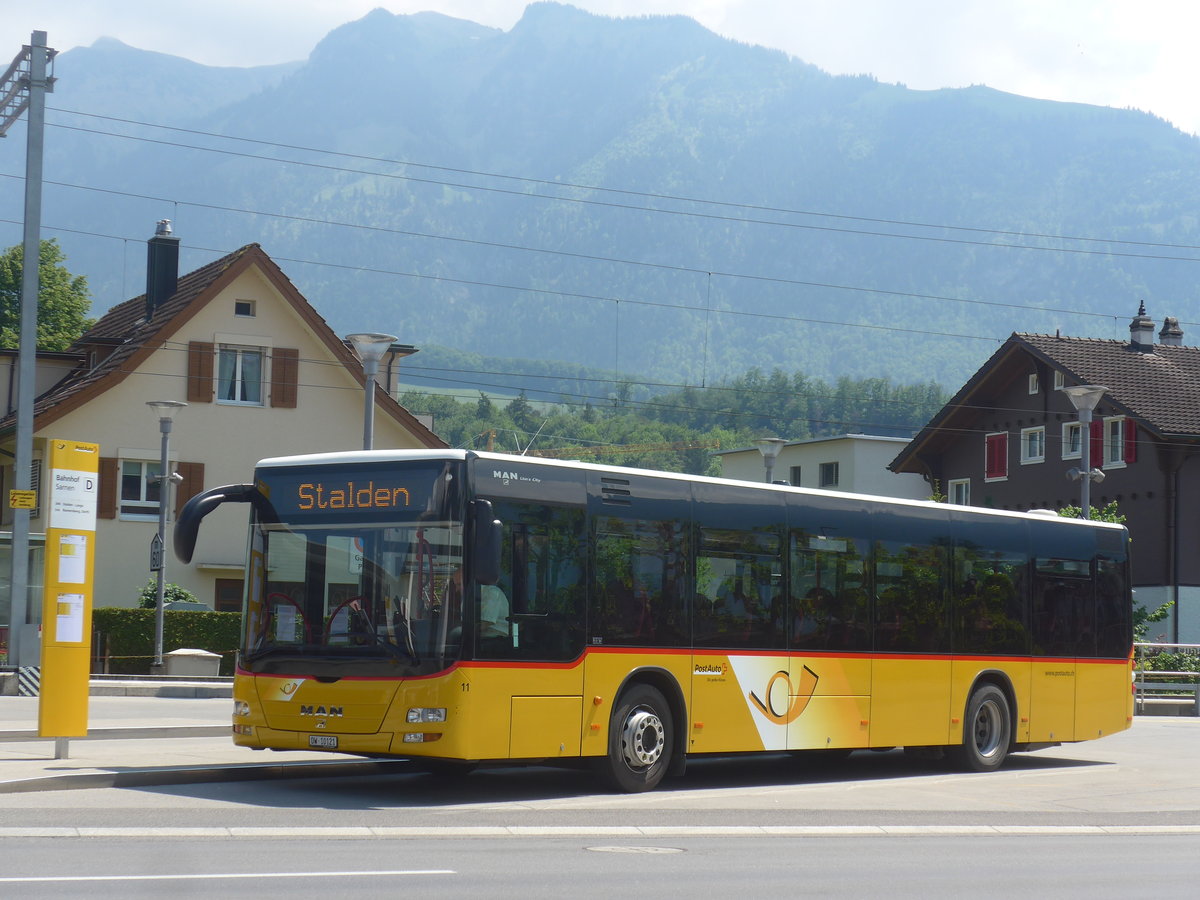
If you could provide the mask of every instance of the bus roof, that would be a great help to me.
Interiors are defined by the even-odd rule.
[[[749,488],[834,498],[852,498],[916,508],[943,508],[947,505],[931,501],[801,487],[784,484],[737,480],[577,461],[448,448],[444,449],[396,449],[341,451],[266,458],[259,461],[256,468],[296,467],[439,460],[462,461],[477,459],[507,464],[517,463],[576,470],[621,474],[632,474],[693,482],[716,484],[735,484]],[[982,515],[1042,520],[1051,516],[1066,524],[1073,523],[1087,527],[1103,527],[1124,529],[1124,525],[1056,516],[1053,510],[1037,509],[1026,512],[969,506],[963,506],[958,509]]]

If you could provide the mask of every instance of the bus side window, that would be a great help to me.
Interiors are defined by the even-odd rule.
[[[686,641],[689,626],[684,594],[686,582],[686,532],[681,522],[604,518],[599,520],[594,540],[595,555],[594,606],[589,621],[593,641],[606,644],[642,646],[671,646]]]
[[[834,537],[797,530],[791,535],[790,590],[792,617],[789,646],[799,649],[833,649],[856,650],[870,648],[868,595],[865,584],[865,543],[852,538]]]
[[[1034,651],[1035,655],[1058,656],[1095,655],[1095,604],[1093,584],[1090,575],[1090,561],[1078,560],[1037,558],[1035,568],[1033,599],[1033,629]]]

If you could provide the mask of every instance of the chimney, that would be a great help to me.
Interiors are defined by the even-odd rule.
[[[171,233],[171,220],[164,219],[157,222],[155,236],[148,241],[147,261],[146,304],[146,319],[151,319],[158,307],[176,292],[178,279],[179,239]]]
[[[1139,306],[1138,314],[1131,322],[1129,327],[1131,335],[1130,349],[1141,353],[1154,353],[1153,335],[1154,329],[1153,321],[1147,315],[1143,301]]]
[[[1165,346],[1182,346],[1183,342],[1183,331],[1177,318],[1169,316],[1165,318],[1162,328],[1159,332],[1160,343]]]

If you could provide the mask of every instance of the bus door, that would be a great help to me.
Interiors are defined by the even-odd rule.
[[[1078,657],[1094,657],[1096,652],[1096,605],[1092,566],[1096,551],[1094,530],[1087,528],[1058,528],[1052,532],[1040,523],[1031,523],[1032,572],[1031,619],[1033,662],[1031,675],[1030,740],[1034,742],[1070,741],[1098,735],[1080,733],[1076,726],[1076,711],[1081,698]]]
[[[589,756],[607,755],[611,716],[623,685],[632,678],[652,683],[679,717],[668,726],[671,730],[685,727],[691,668],[689,583],[690,577],[691,491],[687,480],[633,473],[597,471],[587,473],[592,572],[591,587],[588,598],[584,687],[583,754]]]
[[[803,509],[790,510],[789,643],[794,701],[788,711],[788,750],[868,747],[871,707],[871,639],[868,582],[869,541],[864,538],[866,515],[838,515],[838,511],[809,504]]]
[[[1094,621],[1094,593],[1090,575],[1090,561],[1037,555],[1034,560],[1031,620],[1034,658],[1031,682],[1031,742],[1075,740],[1076,679],[1077,655],[1082,647],[1095,644],[1089,623]]]
[[[948,558],[951,546],[949,512],[909,508],[901,512],[881,509],[872,512],[873,551],[874,647],[870,746],[922,746],[946,744],[950,731],[951,662],[947,574],[950,568]]]
[[[496,500],[493,507],[503,524],[501,579],[497,585],[476,585],[472,689],[476,714],[494,721],[497,738],[508,737],[503,752],[489,754],[517,759],[579,757],[583,717],[582,670],[585,558],[582,509]]]
[[[693,753],[785,749],[790,711],[796,709],[790,661],[786,654],[787,595],[784,574],[784,495],[779,492],[728,484],[697,483],[693,487],[695,522],[695,585],[691,594],[693,658],[691,673],[692,710],[688,750]]]

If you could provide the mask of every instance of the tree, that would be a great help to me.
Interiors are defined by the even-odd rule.
[[[93,322],[87,316],[91,301],[84,276],[74,276],[62,265],[65,255],[54,239],[41,242],[39,269],[38,323],[36,343],[38,350],[65,351]],[[23,266],[23,246],[17,245],[0,254],[0,347],[14,349],[19,346],[21,293]]]

